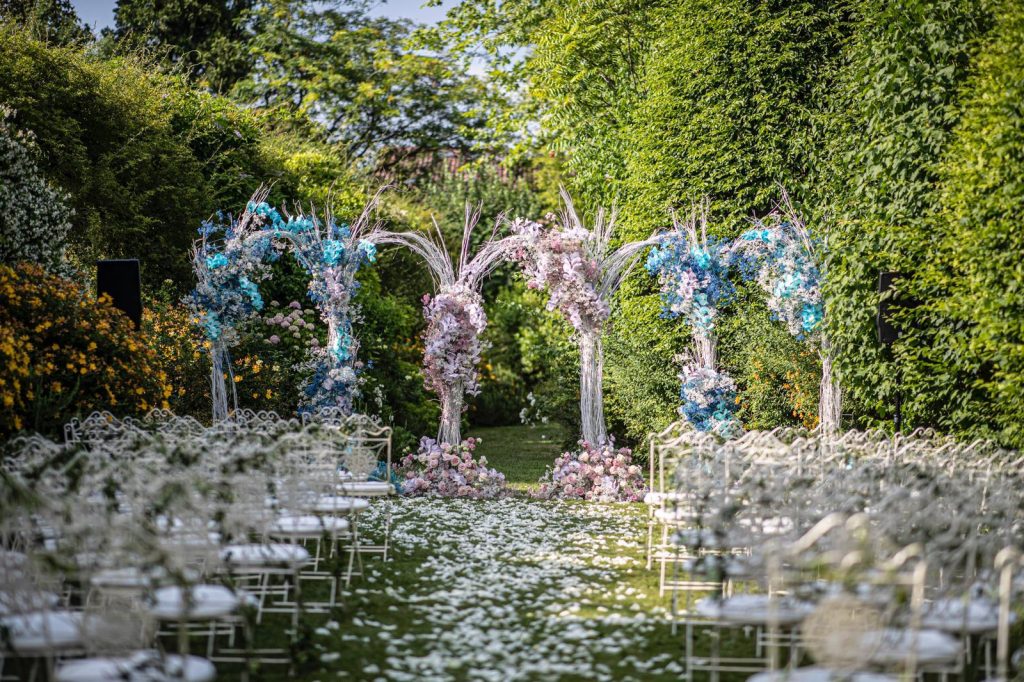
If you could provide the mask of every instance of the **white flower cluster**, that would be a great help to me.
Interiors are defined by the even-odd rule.
[[[14,111],[0,106],[0,263],[9,264],[26,261],[36,263],[57,274],[69,274],[70,267],[65,258],[66,245],[73,212],[67,205],[69,196],[51,185],[42,175],[33,157],[33,142],[30,134],[15,128],[11,121]]]

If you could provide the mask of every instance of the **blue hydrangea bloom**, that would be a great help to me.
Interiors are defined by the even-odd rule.
[[[359,250],[367,262],[371,263],[375,263],[377,255],[376,245],[374,243],[364,240],[360,240],[359,245]]]
[[[220,252],[206,258],[207,267],[211,270],[215,270],[228,265],[228,260],[226,256]]]
[[[341,241],[334,239],[329,239],[323,241],[323,262],[331,266],[337,266],[341,261],[345,254],[345,246]]]

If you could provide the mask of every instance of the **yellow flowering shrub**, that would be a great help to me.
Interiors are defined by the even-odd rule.
[[[163,295],[160,299],[148,301],[143,314],[142,328],[144,335],[159,351],[158,362],[173,389],[171,395],[167,399],[171,410],[180,415],[190,415],[202,420],[209,420],[211,413],[210,380],[210,365],[208,353],[204,348],[204,338],[199,328],[193,324],[189,310],[183,305],[174,301],[172,295]]]
[[[135,331],[130,320],[104,298],[98,300],[75,283],[49,274],[36,265],[20,264],[14,267],[0,265],[0,437],[24,429],[57,434],[68,419],[106,408],[119,416],[140,415],[155,407],[167,407],[174,391],[160,361],[156,344],[142,331]]]

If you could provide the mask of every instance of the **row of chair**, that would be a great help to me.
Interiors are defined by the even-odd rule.
[[[0,673],[12,679],[48,675],[59,680],[109,679],[111,669],[128,679],[212,679],[218,663],[293,664],[295,640],[257,649],[257,634],[275,614],[283,614],[294,639],[301,619],[338,608],[352,579],[362,574],[363,555],[388,556],[391,431],[373,419],[327,412],[301,421],[266,413],[240,413],[211,426],[161,411],[140,420],[120,420],[104,412],[67,424],[64,444],[33,436],[10,443],[4,461],[4,484],[10,489],[0,522],[0,628],[8,634],[0,649]],[[370,545],[360,534],[360,520],[369,513],[380,519],[379,541]],[[370,507],[376,498],[384,507]]]

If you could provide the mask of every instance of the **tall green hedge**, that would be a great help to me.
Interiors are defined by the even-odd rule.
[[[914,385],[930,395],[928,420],[944,430],[994,438],[1024,448],[1024,231],[1020,228],[1024,210],[1024,39],[1024,3],[1012,0],[996,6],[994,28],[981,45],[962,89],[960,116],[935,171],[938,185],[931,196],[937,211],[926,222],[928,257],[922,259],[910,293],[925,303],[915,314],[913,333],[900,348],[899,358]]]
[[[987,15],[977,0],[912,0],[895,4],[879,0],[855,2],[855,29],[823,114],[822,137],[818,149],[816,206],[827,216],[829,263],[827,286],[829,332],[838,351],[838,369],[848,397],[863,405],[856,421],[866,426],[887,421],[898,393],[903,396],[905,422],[909,427],[941,424],[957,382],[948,372],[915,358],[929,342],[905,324],[907,333],[895,349],[895,360],[877,341],[874,323],[879,271],[897,271],[907,275],[901,287],[912,290],[914,279],[939,252],[930,217],[944,210],[934,190],[938,179],[938,165],[949,146],[961,112],[961,93],[972,66],[971,58],[988,25]],[[945,333],[942,329],[920,330],[930,336]]]

